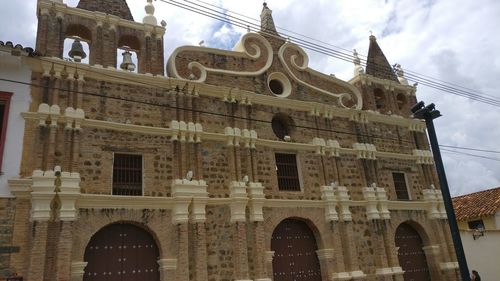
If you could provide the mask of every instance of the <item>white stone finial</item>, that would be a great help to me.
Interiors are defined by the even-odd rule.
[[[356,49],[353,49],[353,63],[356,65],[360,65],[360,59],[359,57]]]
[[[396,63],[394,66],[394,70],[398,78],[399,82],[403,85],[408,85],[408,81],[407,80],[404,76],[404,72],[400,64]]]
[[[147,0],[147,3],[145,7],[146,15],[143,19],[143,22],[144,24],[157,25],[157,20],[155,16],[154,17],[155,8],[153,4],[152,5],[152,0]]]
[[[362,66],[361,67],[361,62],[357,52],[356,49],[353,49],[353,62],[355,66],[354,72],[354,76],[365,73],[364,72],[364,70]]]

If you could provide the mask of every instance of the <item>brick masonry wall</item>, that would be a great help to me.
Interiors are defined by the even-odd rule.
[[[10,265],[10,258],[12,252],[17,252],[18,248],[12,243],[13,229],[14,225],[15,207],[15,199],[7,198],[0,198],[0,261],[0,278],[10,276],[14,271]]]
[[[0,227],[0,240],[20,246],[20,251],[7,259],[0,253],[0,265],[14,269],[34,280],[51,280],[55,277],[68,276],[70,263],[83,261],[85,249],[92,236],[106,225],[119,222],[139,225],[151,233],[158,245],[161,259],[178,259],[174,277],[168,275],[165,280],[208,280],[231,280],[247,277],[252,279],[272,277],[265,260],[265,252],[271,250],[271,237],[276,226],[284,219],[292,217],[307,222],[315,235],[318,249],[334,249],[334,256],[322,262],[324,281],[328,274],[358,270],[370,275],[366,280],[385,280],[372,276],[378,268],[399,266],[394,259],[394,234],[398,224],[410,221],[422,234],[425,245],[439,245],[442,254],[432,262],[434,280],[454,280],[440,275],[435,269],[439,262],[452,261],[444,225],[428,220],[424,211],[392,211],[390,221],[367,221],[365,207],[351,207],[353,222],[326,222],[323,208],[288,207],[264,209],[264,222],[231,222],[230,206],[222,204],[206,206],[206,223],[173,225],[171,210],[136,210],[124,205],[122,209],[79,209],[78,220],[67,224],[29,222],[30,201],[24,199],[0,202],[0,211],[8,217]],[[268,199],[322,200],[320,187],[336,180],[339,185],[347,187],[352,200],[365,200],[361,189],[376,181],[378,186],[386,189],[390,200],[396,200],[391,172],[405,172],[412,200],[422,200],[422,193],[433,181],[433,172],[416,165],[413,161],[392,159],[360,160],[353,154],[334,158],[301,151],[296,153],[303,190],[296,192],[283,192],[278,189],[274,153],[291,151],[259,146],[255,149],[228,146],[223,142],[203,140],[199,145],[173,142],[167,137],[84,127],[82,132],[65,132],[63,126],[39,128],[36,121],[27,121],[22,168],[22,176],[30,176],[34,169],[50,170],[55,165],[61,165],[64,171],[80,172],[81,178],[81,192],[88,194],[111,194],[113,153],[134,153],[143,155],[144,196],[170,197],[172,180],[182,178],[188,170],[194,170],[196,179],[206,179],[209,198],[230,198],[230,182],[240,180],[245,175],[264,185],[264,196]],[[285,113],[293,119],[295,126],[291,133],[292,141],[300,143],[310,143],[314,137],[338,140],[341,146],[349,148],[356,142],[374,143],[379,151],[410,154],[413,149],[428,147],[423,134],[416,134],[404,128],[376,123],[360,124],[338,117],[331,119],[311,116],[305,112],[255,104],[250,106],[225,102],[220,98],[194,97],[184,88],[173,89],[167,82],[161,87],[123,83],[113,83],[86,78],[82,91],[96,95],[73,93],[74,83],[64,80],[42,78],[37,72],[33,77],[33,82],[50,88],[57,87],[63,90],[33,88],[31,111],[36,111],[40,103],[59,104],[62,113],[69,106],[83,108],[87,119],[166,128],[172,120],[201,123],[204,131],[222,133],[227,126],[256,130],[258,138],[279,141],[272,130],[270,122],[276,113]],[[37,46],[54,56],[61,56],[60,34],[54,34],[57,26],[67,27],[78,24],[91,31],[91,64],[116,65],[116,45],[122,35],[128,35],[127,40],[144,48],[144,34],[138,31],[119,28],[115,32],[105,24],[99,28],[92,21],[70,16],[60,22],[48,16],[40,16]],[[273,96],[267,86],[267,77],[272,72],[285,70],[276,55],[268,72],[255,77],[215,74],[208,75],[207,83],[253,91],[257,95]],[[177,63],[186,66],[189,60],[224,69],[254,71],[264,66],[266,54],[254,61],[188,52],[181,55]],[[336,100],[292,81],[292,94],[289,99],[331,104]],[[318,87],[337,92],[346,90],[343,85],[293,72]],[[355,85],[362,90],[366,109],[374,110],[373,88],[361,85]],[[140,61],[139,70],[150,69],[155,73],[163,70],[163,62],[160,66]],[[401,109],[390,103],[387,109],[406,117],[408,105]],[[206,254],[198,249],[197,238],[206,239]],[[237,255],[248,253],[248,259],[236,265]],[[275,52],[283,42],[279,40],[270,40]],[[180,76],[190,76],[186,67],[179,67]],[[245,243],[247,248],[234,250],[234,245]],[[257,43],[265,53],[261,43],[252,39],[246,44]],[[387,258],[380,258],[380,251],[385,250]],[[61,246],[57,247],[52,240],[59,240]],[[286,57],[296,53],[288,49]],[[11,210],[16,207],[15,217]],[[436,226],[442,230],[435,232]]]

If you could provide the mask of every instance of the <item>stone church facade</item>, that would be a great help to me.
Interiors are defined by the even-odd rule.
[[[401,69],[393,70],[372,35],[365,71],[354,54],[355,73],[349,82],[309,69],[307,55],[302,48],[281,37],[275,28],[270,9],[263,5],[261,29],[243,35],[232,51],[193,46],[178,47],[165,61],[163,50],[165,27],[157,23],[151,1],[146,6],[147,15],[142,23],[134,22],[125,0],[81,0],[75,9],[59,1],[38,0],[38,21],[36,50],[44,56],[29,59],[32,72],[31,103],[29,111],[23,113],[25,128],[20,176],[9,180],[10,191],[15,198],[0,201],[14,209],[10,245],[18,250],[2,255],[2,265],[26,280],[160,280],[164,281],[207,280],[414,280],[458,280],[456,259],[443,205],[425,131],[425,124],[410,117],[410,107],[416,103],[416,88],[408,84]],[[89,44],[89,64],[62,59],[65,38],[76,38]],[[117,49],[124,47],[137,53],[137,71],[122,70],[117,59]]]

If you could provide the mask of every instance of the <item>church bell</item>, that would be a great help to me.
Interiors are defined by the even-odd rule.
[[[120,64],[120,68],[126,70],[130,71],[134,71],[135,69],[135,65],[132,60],[132,55],[130,51],[128,50],[124,50],[126,51],[122,53],[123,58],[123,62]]]
[[[83,47],[79,40],[77,39],[76,38],[72,44],[71,50],[68,52],[69,57],[73,58],[75,62],[81,62],[81,60],[86,58],[87,55],[86,54],[83,49]]]

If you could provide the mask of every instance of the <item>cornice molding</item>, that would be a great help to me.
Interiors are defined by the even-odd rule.
[[[126,20],[114,15],[112,15],[100,12],[95,12],[74,7],[70,7],[63,3],[56,3],[52,1],[40,0],[38,2],[38,9],[42,14],[46,14],[48,11],[53,10],[57,14],[59,18],[64,18],[65,15],[72,15],[93,20],[95,20],[98,25],[106,22],[115,27],[118,26],[135,29],[136,30],[142,30],[149,34],[154,33],[161,36],[165,35],[165,28],[161,26],[157,26]]]
[[[81,194],[77,201],[77,207],[81,209],[120,209],[124,208],[131,209],[173,209],[175,204],[175,197],[130,196],[124,196],[97,194]],[[295,208],[300,205],[303,208],[327,208],[328,202],[321,200],[267,199],[262,198],[264,208]],[[396,211],[403,210],[427,211],[428,201],[385,201],[388,209]],[[237,201],[242,198],[214,198],[204,197],[206,200],[206,205],[229,205]],[[344,201],[334,200],[333,202],[337,204],[341,203],[345,204],[349,207],[366,207],[371,203],[366,200],[358,200],[354,201],[348,200]]]
[[[312,152],[322,156],[327,154],[331,157],[337,157],[341,154],[356,155],[360,159],[370,159],[374,160],[378,158],[396,159],[414,161],[419,164],[432,164],[432,161],[426,160],[426,163],[422,163],[422,150],[417,153],[407,154],[379,151],[371,144],[364,144],[354,143],[352,148],[341,147],[334,144],[335,140],[326,140],[319,138],[313,138],[310,143],[304,143],[288,142],[264,139],[259,139],[255,131],[251,130],[227,127],[223,133],[203,131],[201,124],[187,123],[182,121],[172,120],[170,125],[174,128],[167,128],[120,123],[108,121],[89,119],[84,119],[85,113],[80,109],[66,111],[62,116],[60,112],[59,106],[55,105],[40,104],[38,112],[24,112],[20,114],[27,120],[37,120],[40,126],[48,126],[57,127],[60,123],[65,124],[65,129],[81,130],[83,128],[94,128],[141,134],[172,137],[173,141],[201,142],[205,140],[222,142],[226,142],[226,145],[233,145],[238,146],[241,144],[247,148],[253,149],[260,146],[282,150],[286,150],[300,152]],[[74,115],[68,115],[68,112],[79,112],[78,116]]]
[[[43,73],[47,75],[55,72],[54,67],[56,65],[62,66],[65,73],[76,73],[79,81],[83,81],[84,78],[122,84],[173,89],[187,87],[189,93],[193,93],[195,96],[214,97],[226,102],[233,102],[248,105],[257,104],[306,112],[311,115],[322,117],[329,119],[336,118],[345,118],[351,121],[358,122],[375,122],[402,127],[414,131],[424,132],[425,128],[425,124],[422,120],[407,118],[395,115],[386,115],[371,111],[365,111],[357,109],[350,109],[331,106],[316,102],[310,102],[288,99],[285,104],[282,98],[271,96],[261,95],[253,92],[225,86],[219,86],[174,78],[169,78],[159,75],[144,74],[134,73],[111,67],[104,68],[96,65],[89,65],[67,61],[58,58],[50,57],[44,57],[42,58],[27,58],[27,62],[33,71]]]
[[[368,85],[377,84],[382,86],[385,90],[392,91],[396,91],[401,92],[409,96],[414,96],[416,93],[416,86],[404,85],[398,82],[390,80],[378,78],[373,76],[369,74],[360,73],[348,81],[352,86],[357,82],[361,82],[363,85],[368,84]]]

